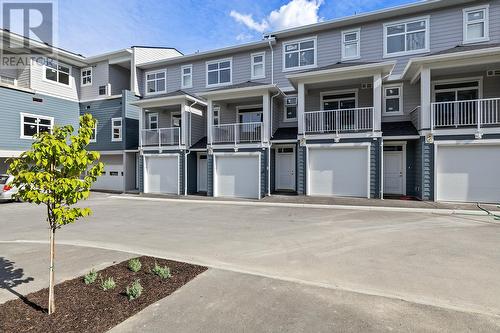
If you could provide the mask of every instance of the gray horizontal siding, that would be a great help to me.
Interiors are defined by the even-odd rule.
[[[0,87],[0,113],[2,116],[0,123],[0,150],[24,150],[28,149],[33,141],[28,139],[20,139],[21,133],[20,113],[28,113],[36,115],[54,117],[54,123],[57,125],[71,125],[76,129],[78,128],[79,118],[79,107],[77,102],[57,98],[50,96],[39,94],[33,94]],[[34,97],[41,99],[43,102],[33,102]]]
[[[104,61],[89,65],[92,67],[92,85],[88,86],[81,86],[81,82],[79,80],[78,83],[80,94],[80,100],[89,100],[98,98],[103,96],[99,96],[99,86],[107,85],[109,81],[109,68],[108,61]]]
[[[123,90],[130,90],[130,70],[117,65],[109,65],[109,81],[111,88],[111,95],[116,95],[121,94]]]
[[[196,109],[197,113],[191,113],[191,126],[190,130],[191,140],[191,144],[194,144],[207,135],[207,123],[206,112],[205,108],[194,106],[191,108]],[[198,113],[201,112],[201,115]]]

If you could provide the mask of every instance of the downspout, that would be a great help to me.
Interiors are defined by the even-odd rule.
[[[192,112],[191,108],[198,103],[198,101],[194,101],[193,103],[189,105],[189,116],[188,137],[188,143],[185,155],[184,156],[184,196],[187,196],[187,180],[188,176],[187,169],[187,160],[188,156],[191,152],[192,151],[188,148],[191,146],[191,136],[192,116]]]

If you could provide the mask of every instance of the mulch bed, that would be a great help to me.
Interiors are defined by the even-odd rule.
[[[105,332],[153,303],[169,295],[208,268],[199,266],[149,257],[139,257],[143,267],[136,274],[128,269],[128,260],[99,271],[99,277],[92,285],[86,285],[81,277],[66,281],[55,286],[56,304],[56,311],[52,316],[47,315],[48,297],[48,288],[27,295],[24,300],[20,299],[12,300],[0,305],[0,332]],[[129,301],[125,293],[125,288],[138,278],[144,289],[142,295],[137,299]],[[172,275],[169,279],[162,279],[150,272],[156,261],[161,266],[169,266]],[[100,277],[112,277],[116,283],[116,289],[104,291],[100,288]]]

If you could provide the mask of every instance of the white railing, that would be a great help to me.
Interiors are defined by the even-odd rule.
[[[489,99],[482,99],[461,101],[441,102],[431,103],[431,129],[446,127],[470,127],[475,126],[479,129],[485,126],[500,126],[500,98],[493,98]]]
[[[152,147],[156,146],[160,147],[167,146],[174,146],[180,144],[180,127],[174,127],[170,128],[146,129],[141,129],[141,147]]]
[[[346,132],[369,131],[373,131],[374,113],[374,107],[367,107],[365,108],[346,109],[313,111],[308,111],[304,113],[304,123],[305,133],[337,133]]]
[[[263,123],[261,122],[251,122],[249,123],[221,124],[212,126],[212,143],[235,143],[233,144],[242,143],[246,143],[263,142],[263,129],[262,131]]]

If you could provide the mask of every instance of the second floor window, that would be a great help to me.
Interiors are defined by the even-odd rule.
[[[345,60],[358,59],[360,56],[360,29],[354,29],[356,30],[342,31],[342,59]]]
[[[158,129],[158,113],[148,113],[148,121],[149,129],[153,130]]]
[[[292,121],[297,119],[297,97],[295,96],[285,97],[284,110],[284,121]]]
[[[214,61],[206,63],[207,69],[207,86],[213,86],[220,85],[231,84],[232,78],[232,59],[225,59],[223,60]]]
[[[103,95],[107,95],[107,86],[105,85],[101,85],[103,86],[99,86],[98,90],[98,94],[101,96]]]
[[[219,125],[220,110],[220,106],[216,105],[214,105],[213,108],[213,119],[214,125]]]
[[[426,52],[429,50],[429,17],[418,19],[409,21],[387,24],[384,27],[384,32],[385,36],[384,43],[384,56],[394,56],[406,54],[412,54]]]
[[[316,65],[316,38],[298,41],[283,43],[284,70],[313,67]]]
[[[97,132],[98,124],[96,119],[94,127],[90,140],[90,142],[96,142],[97,138]]]
[[[385,115],[398,115],[403,114],[403,106],[402,89],[402,85],[397,85],[393,86],[388,86],[384,87],[383,111]]]
[[[463,43],[469,43],[480,42],[489,40],[489,23],[488,6],[477,7],[464,9],[463,36]]]
[[[161,93],[166,91],[166,72],[164,71],[158,71],[156,72],[152,72],[146,73],[146,94],[152,94]]]
[[[260,53],[256,53],[251,55],[251,77],[252,79],[256,79],[265,78],[265,54],[266,53],[262,52]]]
[[[49,132],[53,129],[54,118],[50,117],[28,114],[21,113],[21,138],[32,138],[36,134],[43,132]]]
[[[70,67],[66,65],[57,62],[56,60],[48,59],[45,65],[45,79],[51,81],[70,86]]]
[[[192,72],[193,68],[192,65],[181,66],[181,71],[182,75],[181,80],[181,88],[192,88],[193,84]]]
[[[111,141],[122,141],[122,119],[121,117],[119,118],[112,118],[112,136]]]
[[[86,67],[88,68],[83,68],[81,71],[81,86],[88,86],[92,85],[92,67]]]

